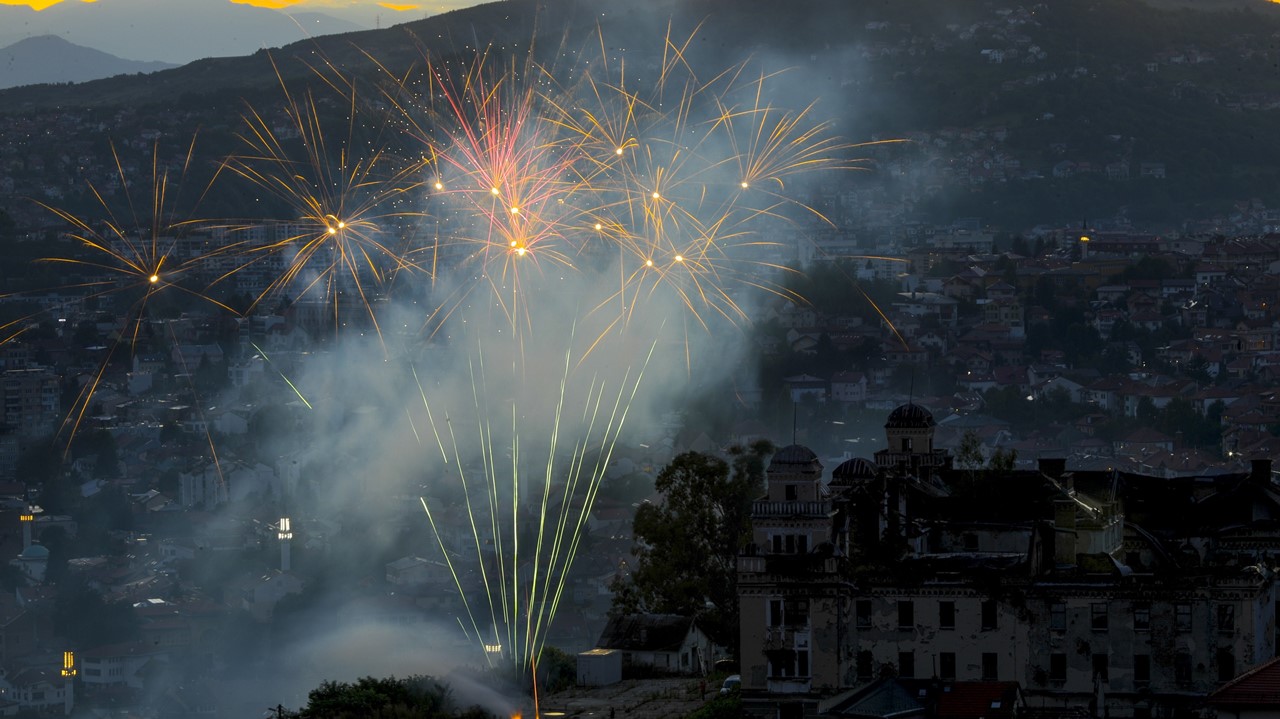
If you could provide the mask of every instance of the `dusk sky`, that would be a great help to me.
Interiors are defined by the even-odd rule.
[[[433,14],[476,4],[468,0],[421,0],[414,2],[380,2],[376,0],[203,0],[210,4],[228,2],[274,9],[310,10],[328,13],[356,22],[366,22],[371,25],[379,14],[389,23],[399,22],[394,15],[401,13],[417,16],[423,13]],[[78,2],[112,4],[113,0],[0,0],[0,5],[11,5],[26,6],[39,11],[61,4],[70,4]]]
[[[477,4],[476,0],[419,0],[394,2],[373,0],[166,0],[162,3],[151,0],[0,0],[0,49],[27,38],[52,34],[72,43],[131,60],[184,64],[201,58],[246,55],[263,48],[278,47],[313,36],[386,27]]]

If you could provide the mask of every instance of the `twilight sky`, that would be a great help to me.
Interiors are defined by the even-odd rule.
[[[308,10],[323,12],[371,27],[381,15],[387,24],[403,21],[396,14],[406,13],[414,19],[425,14],[434,14],[475,4],[475,0],[403,0],[399,1],[359,0],[204,0],[208,3],[223,3],[228,2],[273,9]],[[0,5],[26,6],[38,11],[64,3],[71,4],[79,2],[90,3],[99,2],[106,6],[112,4],[113,0],[0,0]]]
[[[278,47],[313,36],[396,25],[479,3],[473,0],[0,0],[0,49],[28,37],[51,35],[125,59],[183,64],[202,58],[247,55],[265,47]]]

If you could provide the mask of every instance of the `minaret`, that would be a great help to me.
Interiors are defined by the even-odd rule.
[[[291,569],[291,563],[290,546],[293,535],[291,529],[291,520],[287,517],[282,517],[279,523],[277,536],[280,541],[280,549],[281,553],[280,568],[282,572],[289,572]]]
[[[74,679],[77,674],[74,652],[70,651],[64,651],[63,663],[61,674],[64,679],[64,714],[69,716],[72,712],[74,705]]]
[[[29,504],[27,508],[19,517],[22,528],[23,540],[23,549],[30,547],[32,543],[32,528],[34,520],[34,512]]]

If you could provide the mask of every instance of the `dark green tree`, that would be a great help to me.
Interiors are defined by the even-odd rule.
[[[353,683],[328,681],[309,693],[307,704],[295,713],[282,709],[277,710],[278,716],[300,719],[445,719],[489,717],[487,713],[477,708],[459,710],[455,707],[449,687],[428,676],[417,675],[400,679],[365,677]]]
[[[662,503],[641,505],[633,523],[636,561],[629,576],[615,583],[612,613],[653,612],[679,614],[698,618],[719,640],[736,646],[738,620],[736,582],[736,556],[750,538],[750,503],[764,492],[765,459],[773,452],[772,444],[761,440],[749,447],[732,449],[729,461],[699,452],[686,452],[674,458],[659,474],[654,485],[662,495]]]

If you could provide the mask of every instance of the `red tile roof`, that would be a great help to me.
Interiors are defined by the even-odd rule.
[[[939,695],[936,713],[937,719],[995,719],[1003,717],[1014,717],[1018,696],[1018,684],[1014,682],[955,682],[945,687]]]
[[[1211,706],[1258,707],[1274,707],[1280,704],[1280,657],[1269,661],[1245,673],[1219,688],[1210,695],[1207,701]]]

